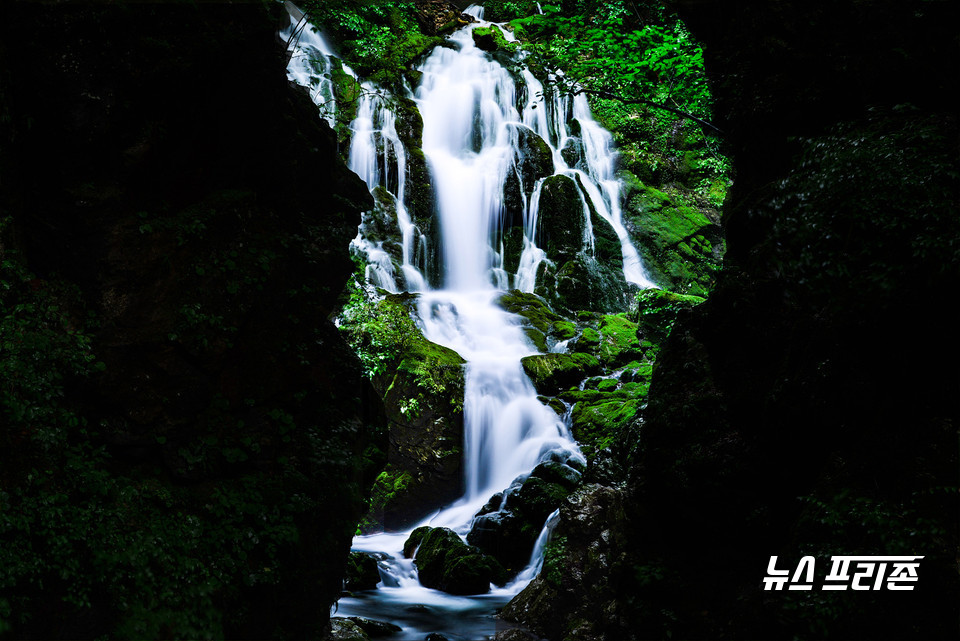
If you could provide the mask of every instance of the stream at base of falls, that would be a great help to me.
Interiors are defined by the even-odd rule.
[[[550,259],[537,243],[540,238],[539,201],[546,175],[525,182],[520,137],[534,135],[547,143],[556,175],[565,175],[577,186],[585,220],[583,251],[593,253],[591,211],[610,224],[621,241],[624,279],[641,287],[652,286],[620,219],[620,184],[614,174],[615,156],[610,135],[593,120],[584,96],[543,95],[543,85],[528,69],[509,70],[473,44],[472,29],[491,24],[482,20],[482,7],[470,6],[466,11],[479,21],[450,35],[450,47],[437,47],[419,67],[423,79],[409,93],[423,117],[423,146],[437,202],[439,274],[426,273],[426,235],[413,224],[406,200],[407,153],[396,132],[396,118],[382,89],[365,81],[353,123],[348,165],[374,190],[391,194],[402,244],[402,264],[397,265],[382,246],[364,237],[363,225],[351,248],[367,259],[367,281],[388,292],[417,291],[417,322],[426,339],[452,349],[465,358],[464,429],[464,497],[417,524],[449,528],[465,539],[476,514],[492,495],[503,491],[550,456],[585,462],[563,419],[537,399],[537,392],[521,367],[520,358],[539,353],[521,329],[521,318],[497,307],[496,300],[506,289],[533,291],[541,263]],[[500,625],[492,615],[535,577],[543,562],[543,551],[559,512],[554,512],[543,525],[527,566],[507,584],[480,595],[457,596],[421,586],[413,560],[404,558],[403,545],[411,531],[357,536],[352,550],[375,555],[382,579],[379,588],[342,597],[333,616],[357,616],[390,622],[404,629],[390,639],[421,639],[436,632],[451,640],[477,641],[491,637]],[[290,46],[289,78],[307,87],[324,116],[331,121],[337,109],[329,74],[332,51],[319,32],[301,22],[302,14],[288,3],[290,26],[280,34]],[[510,179],[518,183],[522,201],[523,247],[515,272],[506,269],[504,233],[505,190]],[[574,166],[568,165],[564,155],[574,119],[582,154]],[[443,286],[432,290],[428,283],[440,281]]]

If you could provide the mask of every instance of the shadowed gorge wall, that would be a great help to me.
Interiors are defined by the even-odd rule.
[[[945,27],[957,17],[949,3],[705,3],[679,3],[683,16],[705,44],[722,120],[736,165],[737,181],[725,207],[728,250],[719,283],[706,303],[681,318],[663,352],[635,457],[630,486],[636,571],[650,577],[632,607],[641,631],[674,629],[682,636],[787,637],[794,635],[841,638],[954,637],[957,625],[957,423],[953,402],[960,385],[955,369],[957,314],[934,302],[960,283],[956,108],[946,98],[956,86],[957,37]],[[915,593],[764,593],[759,586],[770,554],[797,562],[802,555],[816,556],[822,578],[831,554],[926,554]]]
[[[955,638],[957,633],[958,465],[956,407],[959,316],[941,301],[960,283],[956,103],[957,56],[956,7],[946,2],[737,3],[677,2],[683,18],[704,45],[706,67],[714,84],[717,124],[725,130],[737,178],[724,206],[728,249],[717,285],[704,304],[681,313],[657,363],[643,419],[633,426],[638,442],[624,458],[630,477],[622,496],[600,487],[563,508],[542,578],[505,609],[505,615],[553,638]],[[816,557],[818,586],[835,554],[925,555],[914,592],[764,592],[762,580],[771,554],[792,570],[804,554]]]
[[[279,12],[260,4],[45,4],[13,2],[0,9],[3,36],[0,54],[0,189],[3,277],[0,365],[5,379],[0,421],[0,632],[16,638],[158,637],[249,638],[314,636],[327,625],[327,607],[339,594],[346,555],[384,447],[382,410],[353,353],[327,318],[353,266],[346,248],[371,200],[363,183],[338,160],[335,137],[305,96],[285,83],[283,50],[276,38]]]

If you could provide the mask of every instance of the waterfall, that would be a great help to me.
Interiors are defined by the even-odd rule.
[[[423,118],[422,148],[434,186],[442,272],[429,281],[443,280],[440,289],[429,288],[424,259],[426,239],[413,222],[407,200],[407,152],[400,138],[390,96],[374,84],[364,81],[350,130],[349,167],[365,181],[377,202],[378,211],[394,210],[401,238],[400,257],[381,241],[369,241],[366,218],[351,246],[366,257],[368,281],[388,291],[418,291],[417,318],[426,339],[452,349],[465,358],[464,429],[464,497],[420,524],[448,527],[465,536],[478,509],[494,494],[529,472],[549,453],[561,450],[583,462],[565,421],[541,403],[519,360],[538,352],[522,330],[520,319],[495,304],[503,291],[512,288],[533,292],[540,266],[551,259],[539,245],[541,196],[545,179],[561,173],[575,180],[585,220],[583,252],[593,252],[591,210],[611,225],[622,242],[624,280],[647,288],[652,285],[620,219],[620,184],[615,175],[615,156],[611,136],[592,119],[585,97],[545,93],[542,83],[527,69],[511,72],[473,44],[472,29],[491,24],[481,21],[449,36],[452,47],[436,47],[419,68],[421,82],[410,95]],[[558,517],[552,514],[534,548],[529,565],[506,587],[493,590],[487,597],[456,597],[419,586],[416,568],[400,551],[409,532],[356,537],[354,550],[380,553],[382,582],[375,598],[341,599],[341,612],[381,618],[388,612],[398,621],[410,618],[404,609],[412,603],[437,607],[466,618],[470,612],[487,612],[523,588],[538,573],[549,534]],[[332,51],[320,35],[291,11],[291,25],[280,34],[291,43],[290,79],[306,86],[330,123],[335,125],[336,87],[329,82]],[[523,140],[536,142],[537,137],[546,143],[550,172],[534,176],[524,172]],[[511,180],[517,185],[521,223],[508,219],[504,191]],[[516,269],[508,269],[506,236],[518,228],[523,235]],[[563,156],[575,120],[583,149],[572,167]],[[483,8],[472,6],[465,10],[481,20]],[[348,67],[342,72],[356,78]]]

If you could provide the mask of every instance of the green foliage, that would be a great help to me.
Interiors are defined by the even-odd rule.
[[[839,299],[853,314],[883,298],[900,306],[902,292],[911,290],[919,283],[947,283],[955,281],[960,258],[960,214],[957,206],[960,181],[956,161],[955,140],[944,134],[941,119],[928,117],[907,104],[887,109],[872,110],[861,120],[842,123],[823,136],[799,141],[802,149],[799,166],[777,186],[778,193],[765,205],[772,229],[755,255],[768,261],[768,267],[797,293],[812,300]],[[903,258],[891,263],[890,256]]]
[[[613,93],[627,100],[645,100],[668,105],[704,119],[709,119],[711,99],[704,68],[702,50],[676,15],[661,14],[642,20],[621,0],[606,2],[593,1],[572,3],[568,6],[546,5],[543,14],[515,20],[510,25],[526,39],[540,66],[563,69],[569,79],[568,90],[580,88]]]
[[[301,7],[308,13],[310,21],[331,35],[344,59],[359,73],[382,84],[398,89],[404,73],[415,59],[440,42],[440,38],[430,36],[422,32],[416,21],[416,9],[413,0],[375,0],[364,2],[353,0],[306,0]]]
[[[545,548],[544,553],[544,558],[541,573],[542,578],[550,584],[556,587],[560,587],[567,572],[567,537],[560,535],[555,535],[550,539]]]
[[[380,298],[364,283],[362,274],[358,273],[348,285],[348,298],[339,317],[339,326],[362,363],[367,377],[372,379],[395,370],[416,339],[421,335],[409,312],[404,306]]]

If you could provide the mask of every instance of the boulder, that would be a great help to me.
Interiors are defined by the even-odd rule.
[[[478,513],[467,539],[470,544],[475,545],[501,562],[513,574],[524,568],[529,561],[533,548],[547,518],[579,483],[584,468],[582,464],[564,451],[551,452],[525,479],[516,481],[504,494],[504,499],[497,511]]]
[[[540,198],[538,226],[541,238],[540,243],[550,259],[556,262],[572,259],[584,249],[585,219],[585,205],[575,181],[566,175],[554,175],[544,181]]]
[[[404,553],[414,549],[414,562],[417,567],[421,584],[428,587],[459,595],[486,593],[491,583],[503,583],[506,577],[505,571],[498,561],[486,555],[480,550],[463,542],[457,534],[448,528],[417,528],[404,545]]]

